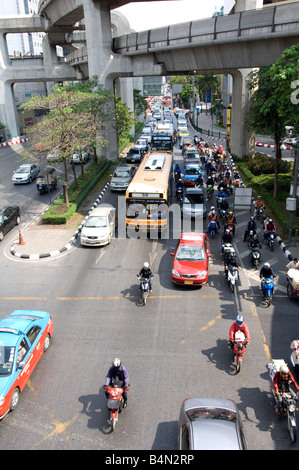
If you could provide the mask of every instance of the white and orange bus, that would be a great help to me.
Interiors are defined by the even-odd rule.
[[[126,194],[126,224],[127,230],[141,231],[142,232],[154,229],[162,231],[168,227],[168,207],[171,203],[171,199],[173,180],[173,159],[172,152],[158,152],[152,151],[146,154],[127,189]]]

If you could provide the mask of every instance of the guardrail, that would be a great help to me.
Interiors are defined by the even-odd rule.
[[[192,46],[202,43],[213,42],[217,41],[228,42],[238,39],[252,40],[264,36],[266,40],[271,35],[294,35],[299,36],[299,2],[255,10],[245,11],[230,15],[218,16],[209,19],[192,21],[186,23],[171,25],[167,27],[153,29],[146,31],[130,33],[113,39],[113,51],[116,53],[130,55],[153,51],[156,49]]]

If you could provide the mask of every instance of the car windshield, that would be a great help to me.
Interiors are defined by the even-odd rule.
[[[201,261],[205,260],[205,255],[204,250],[202,246],[184,245],[180,245],[177,252],[176,257],[177,260],[182,261]]]
[[[29,168],[27,167],[19,167],[16,171],[16,173],[27,173],[29,172]]]
[[[129,170],[117,170],[115,171],[113,176],[116,177],[120,177],[124,178],[126,177],[130,177],[130,173]]]
[[[87,220],[85,224],[85,227],[94,228],[102,227],[106,227],[107,225],[107,221],[106,216],[90,216]]]
[[[199,168],[193,167],[195,168],[189,168],[185,170],[185,175],[197,175],[201,174],[201,172]]]
[[[15,347],[13,346],[5,346],[2,344],[0,344],[0,376],[10,375],[12,372],[15,353]]]
[[[193,193],[195,194],[187,193],[184,197],[183,204],[203,204],[204,202],[204,198],[202,193],[197,193],[199,194]]]
[[[185,157],[186,159],[191,158],[195,158],[199,159],[199,156],[198,152],[187,152],[189,151],[185,152]]]
[[[200,408],[189,410],[188,409],[187,414],[191,422],[192,421],[207,419],[214,419],[228,421],[233,422],[235,423],[237,419],[236,413],[235,411],[223,408],[216,408],[208,407],[206,408],[202,407],[204,408]]]

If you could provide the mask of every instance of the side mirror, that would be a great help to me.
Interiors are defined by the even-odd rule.
[[[169,254],[172,256],[176,255],[172,252]]]

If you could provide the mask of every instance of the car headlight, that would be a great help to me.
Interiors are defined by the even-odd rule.
[[[88,237],[83,233],[81,233],[81,237],[82,239],[86,239]]]
[[[6,397],[0,396],[0,406],[2,406],[4,404],[5,398]]]
[[[180,277],[180,274],[174,269],[172,269],[172,274],[175,276]]]
[[[208,271],[206,270],[198,272],[197,277],[197,278],[201,278],[206,276]]]

